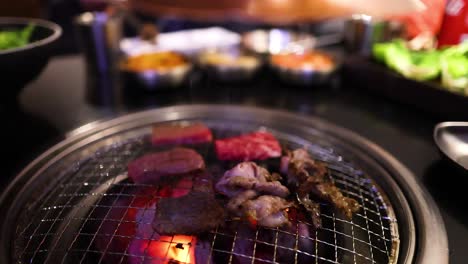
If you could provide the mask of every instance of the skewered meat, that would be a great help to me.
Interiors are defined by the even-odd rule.
[[[288,188],[284,186],[277,180],[277,175],[273,176],[264,168],[252,162],[244,162],[240,163],[230,170],[225,172],[222,178],[216,183],[216,190],[221,193],[229,197],[234,197],[247,190],[254,190],[260,193],[267,194],[271,194],[276,196],[285,197],[290,194]]]
[[[128,176],[136,183],[156,183],[162,180],[170,178],[169,176],[181,175],[201,171],[205,169],[205,164],[203,158],[194,150],[186,148],[174,148],[174,149],[167,151],[149,154],[143,156],[129,163],[128,168]]]
[[[191,235],[201,233],[215,228],[224,222],[224,209],[218,203],[212,194],[204,192],[192,192],[187,195],[177,198],[163,198],[158,201],[155,218],[153,224],[153,228],[160,234],[166,235],[181,234]]]
[[[218,159],[221,160],[247,161],[252,160],[264,160],[269,158],[280,157],[281,155],[281,148],[276,138],[271,134],[267,132],[256,132],[247,134],[235,137],[217,140],[215,142],[215,148]]]
[[[211,142],[213,138],[211,130],[205,125],[200,123],[194,123],[196,124],[184,125],[176,125],[172,124],[168,125],[158,125],[153,127],[152,132],[152,144],[155,145],[182,144],[195,144]]]
[[[297,193],[302,205],[310,212],[311,212],[314,224],[319,223],[318,219],[315,219],[318,214],[318,206],[312,203],[308,196],[311,193],[318,197],[331,203],[337,208],[343,212],[347,217],[351,218],[353,213],[358,211],[360,207],[358,203],[353,199],[344,196],[331,180],[326,177],[327,169],[324,165],[312,159],[306,150],[302,149],[298,149],[287,153],[287,155],[282,157],[281,165],[281,169],[283,173],[287,174],[289,184],[297,188]]]

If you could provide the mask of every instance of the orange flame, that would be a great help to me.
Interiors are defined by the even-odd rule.
[[[147,254],[156,259],[162,259],[156,263],[167,264],[178,263],[195,264],[195,253],[196,237],[192,236],[178,235],[174,235],[173,237],[169,236],[161,236],[158,241],[154,241],[149,245]]]

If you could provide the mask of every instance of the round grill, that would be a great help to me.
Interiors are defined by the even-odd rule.
[[[12,242],[4,253],[9,262],[28,263],[194,263],[305,263],[404,263],[413,261],[416,236],[413,216],[409,204],[385,167],[373,156],[360,150],[349,142],[331,132],[319,122],[297,123],[290,114],[274,115],[270,112],[235,107],[201,106],[151,111],[121,118],[88,130],[76,132],[68,140],[42,156],[24,171],[10,190],[17,186],[22,187],[10,204],[5,222],[10,224],[9,230],[3,225],[3,234]],[[211,128],[217,139],[263,129],[274,134],[285,148],[292,149],[306,147],[314,158],[327,164],[330,178],[345,195],[358,201],[363,208],[349,219],[327,203],[321,203],[322,228],[317,229],[306,219],[297,221],[291,228],[260,228],[253,230],[245,223],[229,220],[227,225],[197,237],[185,236],[160,236],[151,229],[151,219],[155,212],[154,203],[164,187],[133,183],[126,175],[127,164],[139,156],[156,150],[150,143],[151,124],[163,122],[199,122],[203,122]],[[195,148],[205,159],[209,171],[214,175],[219,175],[231,165],[218,162],[211,145]],[[272,163],[263,161],[262,166],[272,168]]]

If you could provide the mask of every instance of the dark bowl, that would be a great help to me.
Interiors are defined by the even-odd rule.
[[[23,87],[38,76],[46,65],[52,52],[53,45],[62,34],[62,30],[60,26],[54,23],[41,19],[9,17],[0,17],[0,31],[22,29],[30,23],[34,23],[35,27],[30,39],[29,44],[21,47],[3,50],[0,50],[0,84],[2,88],[0,95],[0,103],[10,102],[14,100]]]

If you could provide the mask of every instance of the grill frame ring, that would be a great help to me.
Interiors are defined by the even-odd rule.
[[[396,194],[403,197],[392,197],[406,201],[408,208],[403,208],[404,218],[410,220],[406,223],[409,239],[405,245],[405,250],[399,254],[399,263],[448,263],[448,240],[441,215],[433,200],[407,168],[387,152],[372,142],[348,130],[334,125],[315,117],[295,115],[287,112],[249,107],[218,105],[189,105],[163,108],[126,115],[112,120],[92,123],[70,132],[68,138],[53,147],[36,159],[21,172],[8,187],[0,198],[0,209],[6,213],[5,218],[0,224],[0,262],[9,264],[12,251],[10,242],[14,232],[13,226],[21,208],[15,205],[24,205],[27,194],[31,192],[31,187],[40,177],[41,173],[49,166],[58,161],[69,153],[94,141],[115,133],[156,122],[170,121],[188,118],[207,117],[217,117],[228,116],[229,120],[250,121],[260,122],[266,126],[273,126],[285,121],[290,126],[295,126],[306,133],[314,133],[318,131],[328,134],[337,140],[344,144],[362,159],[369,159],[369,162],[376,162],[392,177],[385,180],[396,189]]]

